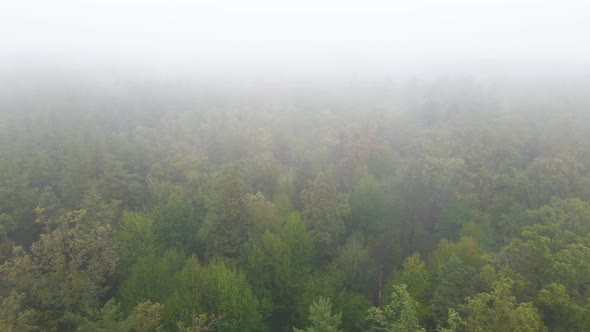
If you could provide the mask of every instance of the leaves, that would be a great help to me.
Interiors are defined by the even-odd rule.
[[[330,175],[319,173],[314,179],[309,181],[307,187],[301,194],[301,198],[303,206],[302,217],[313,239],[316,246],[316,251],[321,254],[324,258],[333,258],[344,235],[345,227],[343,219],[349,214],[348,195],[338,192],[335,179]]]
[[[511,295],[510,290],[513,284],[512,280],[506,278],[502,278],[495,283],[494,288],[491,292],[481,293],[466,299],[466,304],[460,307],[467,312],[467,316],[465,322],[466,329],[470,331],[487,331],[491,330],[498,331],[502,330],[511,331],[540,331],[543,326],[540,315],[535,307],[530,302],[517,304],[514,296]]]
[[[70,324],[66,316],[60,317],[59,311],[76,315],[84,315],[86,307],[97,307],[107,288],[105,284],[106,279],[114,270],[117,262],[112,239],[112,230],[109,224],[95,226],[91,220],[87,219],[85,209],[64,214],[57,222],[56,228],[42,235],[40,239],[32,245],[30,252],[17,251],[14,259],[5,263],[1,269],[15,289],[22,291],[31,291],[29,301],[34,304],[35,308],[42,310],[51,310],[56,325],[63,318],[63,324]]]
[[[379,330],[391,332],[403,332],[401,331],[415,332],[426,331],[419,324],[417,309],[418,304],[408,293],[406,285],[393,285],[390,298],[390,302],[381,307],[373,307],[369,309],[367,319],[371,325],[371,330],[377,331]]]
[[[311,322],[312,326],[307,328],[304,330],[299,330],[295,328],[294,329],[295,332],[337,332],[341,322],[342,313],[332,315],[331,309],[332,311],[332,304],[329,298],[320,297],[318,300],[313,302],[309,309],[309,319]]]

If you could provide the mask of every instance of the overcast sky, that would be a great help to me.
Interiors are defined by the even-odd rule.
[[[44,61],[74,59],[79,62],[92,62],[101,59],[123,63],[172,66],[190,65],[203,68],[290,68],[296,70],[310,66],[344,66],[352,63],[361,66],[401,63],[408,60],[477,59],[532,61],[556,61],[588,63],[590,59],[590,1],[498,0],[414,0],[395,1],[259,0],[241,1],[213,0],[209,1],[187,0],[0,0],[0,56],[5,60],[22,59]]]

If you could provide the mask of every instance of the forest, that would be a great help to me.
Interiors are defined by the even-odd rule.
[[[184,81],[94,79],[50,76],[38,78],[11,79],[0,88],[0,332],[46,331],[289,331],[322,332],[353,331],[590,331],[590,92],[588,80],[534,79],[501,80],[461,77],[396,80],[345,80],[312,84],[303,81],[278,87],[271,82],[206,84]]]

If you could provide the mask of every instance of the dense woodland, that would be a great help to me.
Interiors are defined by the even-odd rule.
[[[228,331],[590,331],[590,86],[581,81],[547,80],[517,80],[512,82],[460,79],[354,82],[304,88],[304,83],[279,90],[261,83],[255,88],[210,87],[184,82],[159,83],[55,78],[31,82],[12,80],[0,93],[0,331]]]

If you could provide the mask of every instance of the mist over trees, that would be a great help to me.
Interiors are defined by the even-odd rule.
[[[51,75],[4,79],[0,89],[0,331],[581,331],[590,330],[590,81],[582,76],[501,79],[446,76],[438,79],[357,79],[294,81],[282,85],[272,81],[206,81],[139,79],[87,78]]]

